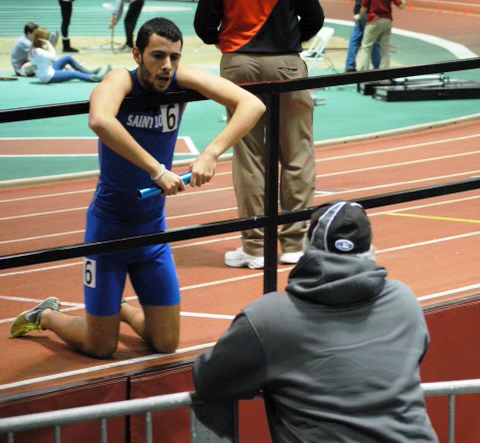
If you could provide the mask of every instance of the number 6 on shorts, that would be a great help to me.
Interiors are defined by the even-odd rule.
[[[95,288],[96,286],[96,261],[88,258],[84,258],[83,267],[83,284],[88,287]]]

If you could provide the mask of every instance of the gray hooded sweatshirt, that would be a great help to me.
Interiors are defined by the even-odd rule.
[[[423,392],[420,385],[419,365],[427,349],[429,338],[422,310],[416,298],[409,288],[400,282],[386,279],[387,271],[372,260],[312,250],[305,253],[290,274],[286,291],[266,294],[243,309],[214,347],[196,359],[193,370],[195,388],[199,398],[205,401],[215,402],[250,398],[263,393],[273,443],[331,443],[432,443],[438,441],[426,413]]]

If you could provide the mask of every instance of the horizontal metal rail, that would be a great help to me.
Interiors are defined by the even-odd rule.
[[[190,392],[179,393],[148,397],[143,399],[127,400],[97,405],[78,407],[55,411],[38,413],[8,418],[0,419],[0,433],[13,432],[51,427],[58,425],[62,425],[127,415],[132,415],[154,411],[188,406],[192,406],[192,397]]]
[[[193,226],[189,226],[172,229],[163,232],[92,243],[83,243],[41,250],[23,252],[15,254],[0,256],[0,270],[48,262],[58,261],[90,255],[111,252],[138,247],[148,246],[159,243],[173,242],[222,234],[248,229],[264,227],[270,218],[266,215],[261,215],[243,219],[225,220]],[[480,189],[480,178],[475,177],[469,179],[424,187],[360,198],[356,200],[367,209],[385,206],[461,192]],[[301,210],[278,213],[278,224],[292,223],[303,220],[308,220],[316,208],[312,207]]]
[[[196,430],[202,425],[201,441],[215,442],[220,440],[215,430],[218,429],[218,420],[222,411],[221,421],[228,421],[232,415],[227,412],[227,408],[237,416],[236,403],[228,405],[223,405],[219,408],[214,405],[206,405],[194,401],[194,392],[184,392],[180,393],[149,397],[144,399],[128,400],[98,405],[87,406],[0,419],[0,434],[9,433],[9,443],[14,443],[14,433],[22,431],[53,427],[55,428],[55,442],[60,442],[60,426],[68,424],[97,420],[101,421],[101,442],[107,442],[106,429],[106,419],[121,416],[133,415],[142,413],[146,414],[147,436],[146,443],[150,442],[152,437],[152,422],[150,413],[154,411],[177,408],[186,406],[191,408],[191,423],[192,443],[200,443],[199,434]],[[426,383],[421,384],[426,397],[439,396],[449,396],[449,443],[454,443],[454,407],[452,407],[452,399],[457,395],[480,393],[480,379]],[[202,413],[202,422],[196,421],[196,414],[205,407],[207,411],[217,424],[210,429],[204,426],[209,422],[205,420],[205,409]],[[230,432],[230,438],[222,434],[223,441],[233,442],[237,441],[237,430],[235,422],[227,425]]]
[[[391,68],[316,76],[288,81],[276,81],[253,83],[241,86],[254,94],[267,94],[287,92],[309,89],[318,89],[336,86],[397,78],[436,74],[442,74],[446,72],[453,72],[480,68],[480,56],[461,60],[446,61],[402,67],[395,67]],[[0,110],[0,123],[31,120],[89,113],[89,101],[84,101],[76,102],[7,109]],[[183,102],[185,103],[206,100],[205,97],[193,91],[180,91],[182,92],[169,93],[156,97],[148,101],[144,97],[127,99],[123,106],[133,107]]]
[[[426,397],[437,396],[442,396],[454,394],[457,395],[463,394],[467,394],[480,393],[480,379],[474,379],[470,380],[451,381],[443,382],[434,382],[421,384],[423,389]]]

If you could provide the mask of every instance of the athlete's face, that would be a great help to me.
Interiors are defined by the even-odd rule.
[[[142,54],[137,47],[133,47],[133,55],[135,60],[138,64],[138,71],[140,84],[146,89],[159,93],[167,90],[171,82],[173,76],[178,68],[181,56],[181,41],[172,42],[156,34],[152,34],[147,45]]]

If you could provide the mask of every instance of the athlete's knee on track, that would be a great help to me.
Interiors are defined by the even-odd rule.
[[[119,330],[119,321],[116,315],[109,318],[105,318],[88,315],[87,318],[87,324],[88,323],[84,346],[84,351],[89,355],[96,358],[106,359],[111,357],[115,352],[118,346]]]
[[[154,352],[169,354],[175,352],[178,347],[179,343],[179,335],[174,333],[164,334],[160,337],[153,337],[150,341],[150,346],[156,351]]]
[[[108,359],[112,357],[116,350],[118,345],[117,341],[107,340],[100,342],[91,342],[86,344],[84,351],[89,355],[95,358],[104,359]]]

